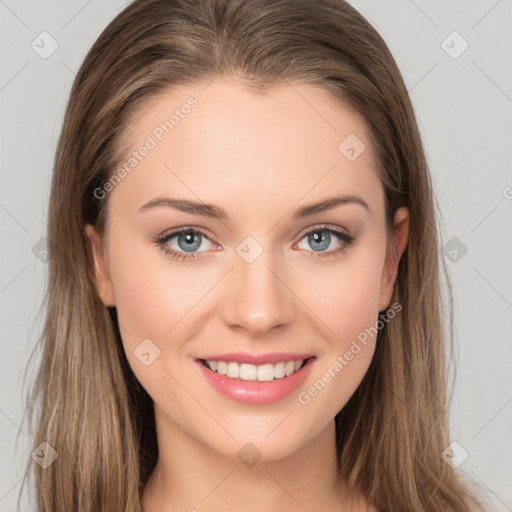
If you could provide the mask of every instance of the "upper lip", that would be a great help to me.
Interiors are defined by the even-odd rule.
[[[201,360],[218,361],[244,363],[256,365],[271,364],[275,364],[281,362],[304,360],[314,356],[312,354],[296,353],[278,353],[256,354],[238,352],[236,353],[228,353],[202,357]]]

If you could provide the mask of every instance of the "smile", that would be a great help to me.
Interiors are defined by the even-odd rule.
[[[250,381],[269,382],[278,379],[290,376],[299,370],[305,362],[305,358],[297,361],[280,362],[273,364],[256,365],[245,363],[240,364],[236,362],[215,361],[201,360],[204,365],[212,371],[233,379],[240,379],[246,381]]]
[[[207,359],[196,359],[196,365],[212,387],[226,397],[237,402],[248,404],[263,405],[277,402],[289,396],[303,384],[310,372],[316,358],[314,355],[305,359],[297,359],[292,361],[260,364],[240,363],[232,361],[215,361]]]

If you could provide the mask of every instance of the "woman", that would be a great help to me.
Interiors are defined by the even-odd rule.
[[[442,455],[450,444],[446,406],[444,343],[448,342],[442,320],[436,215],[431,182],[413,110],[399,70],[381,37],[350,5],[338,0],[307,1],[135,0],[112,21],[91,48],[73,84],[55,160],[48,229],[50,263],[43,356],[29,411],[41,405],[34,445],[42,460],[35,467],[37,498],[40,511],[306,510],[311,511],[481,511],[482,504]]]

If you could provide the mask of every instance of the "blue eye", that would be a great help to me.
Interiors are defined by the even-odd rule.
[[[175,236],[181,249],[187,252],[191,252],[198,249],[201,245],[200,234],[196,232],[186,232],[185,234],[181,233]]]
[[[315,256],[329,256],[343,250],[354,242],[356,238],[332,228],[327,228],[327,226],[317,226],[306,233],[299,242],[299,245],[305,238],[312,249]],[[343,243],[342,246],[329,251],[327,251],[333,240],[333,236],[335,240]],[[318,253],[326,253],[324,254],[316,254]]]
[[[174,230],[170,233],[164,235],[156,241],[159,244],[166,254],[177,260],[187,260],[199,257],[199,255],[194,252],[201,247],[202,243],[201,237],[209,240],[206,234],[199,230],[185,227]],[[177,239],[178,246],[178,250],[170,248],[169,242],[175,238]]]
[[[168,256],[175,260],[184,261],[200,258],[202,252],[208,251],[208,249],[198,251],[203,245],[204,239],[212,243],[210,239],[203,231],[195,228],[182,227],[160,236],[156,238],[156,242]],[[313,251],[305,251],[310,253],[309,257],[318,256],[322,257],[331,256],[342,251],[347,247],[354,243],[355,237],[347,234],[342,231],[326,225],[320,225],[311,229],[302,236],[298,243],[300,245],[305,238]],[[331,250],[327,250],[333,241],[333,237],[342,245]],[[170,243],[175,238],[178,246],[173,248]],[[304,252],[304,247],[298,247]]]

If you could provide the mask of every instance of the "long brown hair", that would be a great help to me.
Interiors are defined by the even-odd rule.
[[[97,293],[93,277],[93,256],[83,227],[87,222],[103,230],[109,198],[98,200],[93,191],[104,184],[124,159],[129,146],[127,130],[135,115],[156,95],[183,84],[207,83],[223,73],[233,75],[256,92],[264,93],[276,84],[296,81],[320,86],[336,100],[357,112],[368,126],[378,162],[376,170],[385,191],[388,243],[395,209],[406,205],[410,212],[409,243],[400,263],[392,301],[402,305],[401,313],[379,330],[376,353],[360,386],[335,419],[340,477],[382,511],[461,512],[483,509],[460,475],[440,456],[449,444],[446,348],[451,353],[453,330],[451,287],[443,260],[439,261],[438,210],[419,131],[406,87],[388,47],[372,26],[344,0],[135,0],[114,18],[90,49],[75,78],[66,110],[54,165],[48,225],[49,274],[46,295],[46,319],[40,340],[43,354],[27,409],[30,426],[37,415],[33,447],[47,441],[59,457],[45,469],[29,461],[26,477],[34,471],[39,512],[86,512],[141,511],[140,495],[158,457],[152,401],[132,373],[123,350],[115,308],[105,308]],[[441,266],[447,278],[448,300],[442,295]],[[449,311],[449,323],[442,315]]]

